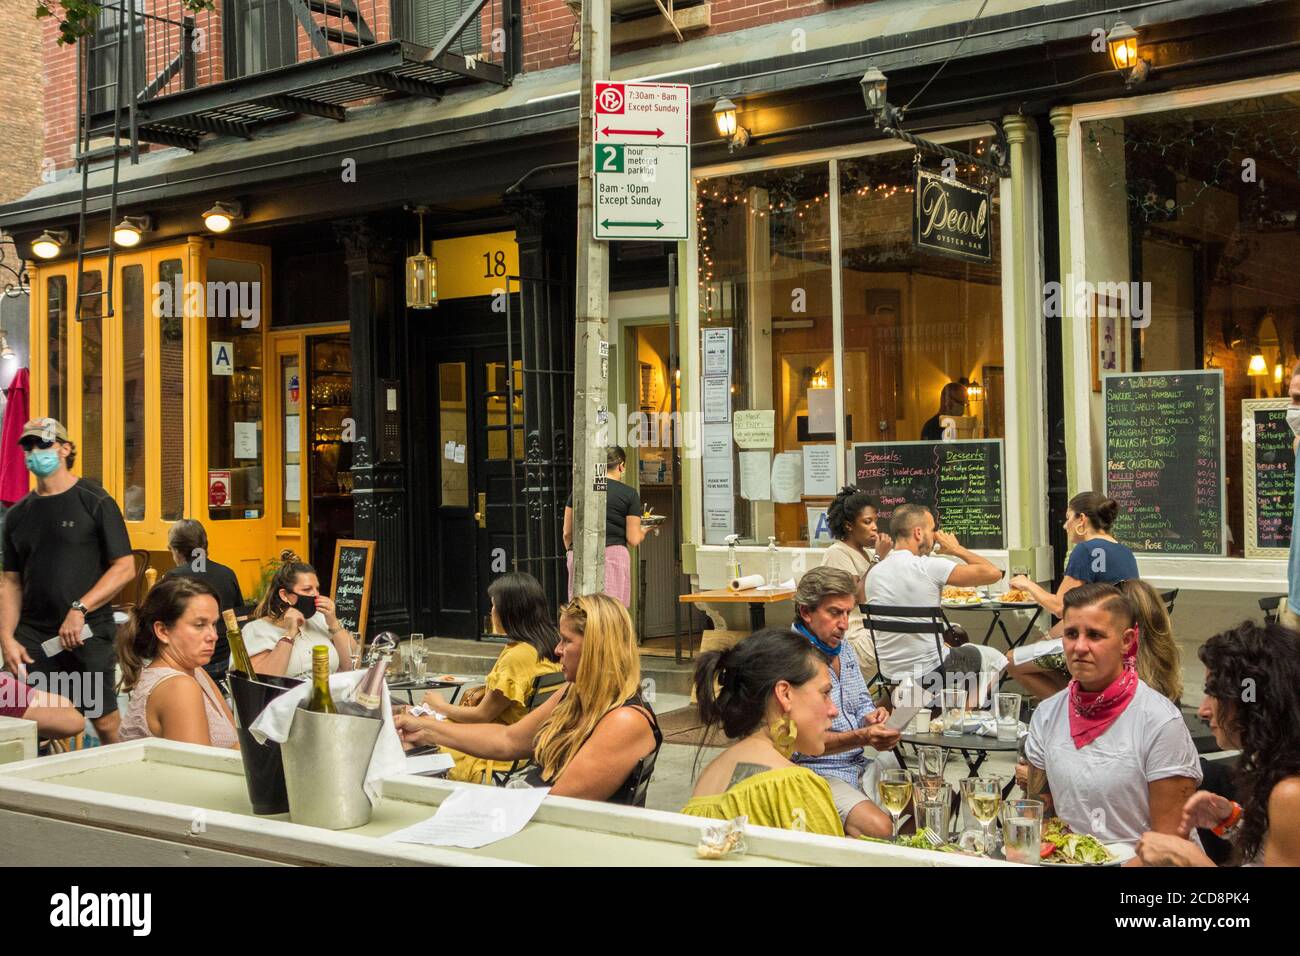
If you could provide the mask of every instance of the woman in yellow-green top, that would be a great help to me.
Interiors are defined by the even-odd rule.
[[[712,761],[699,776],[692,798],[681,811],[689,815],[724,820],[745,814],[750,824],[836,836],[846,835],[826,780],[790,761],[793,751],[815,756],[823,753],[825,737],[837,712],[831,699],[831,682],[826,660],[805,640],[788,629],[768,628],[754,634],[727,651],[702,653],[696,666],[695,685],[701,715],[706,722],[705,735],[719,722],[729,738],[741,738]]]
[[[466,704],[451,705],[435,692],[426,693],[424,701],[432,710],[458,723],[487,723],[514,724],[526,715],[528,699],[536,679],[542,675],[559,672],[555,652],[559,637],[558,630],[551,617],[543,589],[534,577],[526,573],[510,572],[495,580],[487,589],[492,607],[491,617],[494,633],[506,635],[510,640],[498,657],[481,688],[466,695]],[[449,779],[479,783],[491,783],[491,773],[510,768],[511,762],[495,762],[446,749],[457,763],[449,774]]]

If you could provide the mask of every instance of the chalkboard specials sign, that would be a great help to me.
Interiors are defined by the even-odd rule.
[[[916,173],[913,245],[918,249],[969,260],[988,262],[992,260],[991,231],[991,194],[988,190],[976,188],[919,168]]]
[[[1125,373],[1103,376],[1105,434],[1105,492],[1119,503],[1119,515],[1112,529],[1113,536],[1137,553],[1220,555],[1224,554],[1223,378],[1221,369],[1191,371]]]
[[[1003,443],[1001,438],[939,442],[902,442],[854,444],[853,459],[856,486],[879,498],[878,526],[886,528],[894,507],[908,503],[930,506],[941,529],[953,533],[965,548],[995,550],[1005,548],[1005,510],[1003,484]]]
[[[1288,556],[1291,541],[1296,470],[1292,443],[1293,435],[1286,421],[1286,410],[1291,406],[1288,398],[1246,400],[1242,402],[1243,450],[1243,489],[1246,537],[1245,557],[1284,558]]]
[[[339,539],[336,543],[334,562],[334,574],[331,591],[336,607],[336,615],[341,625],[351,633],[360,635],[360,639],[364,642],[370,595],[375,545],[375,541]]]

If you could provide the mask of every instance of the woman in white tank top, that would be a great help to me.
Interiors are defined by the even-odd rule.
[[[131,694],[121,732],[122,741],[153,737],[226,748],[238,747],[233,717],[221,693],[202,667],[212,658],[220,619],[218,599],[212,588],[200,579],[168,577],[154,587],[117,633],[117,654],[123,677],[121,688]]]

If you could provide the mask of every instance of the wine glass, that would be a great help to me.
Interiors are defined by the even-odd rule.
[[[882,802],[892,818],[892,839],[897,839],[900,825],[900,815],[912,798],[912,781],[910,772],[906,770],[886,770],[881,775],[878,787]]]
[[[408,653],[413,665],[413,677],[417,682],[426,679],[425,665],[427,650],[423,633],[412,633],[408,645]]]
[[[966,777],[961,782],[962,792],[973,815],[983,829],[984,856],[991,856],[991,847],[990,824],[996,819],[1001,803],[1001,780],[996,777]]]

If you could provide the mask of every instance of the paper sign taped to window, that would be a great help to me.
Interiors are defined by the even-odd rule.
[[[733,419],[733,431],[736,444],[743,449],[771,449],[774,443],[775,412],[770,410],[736,410]]]

